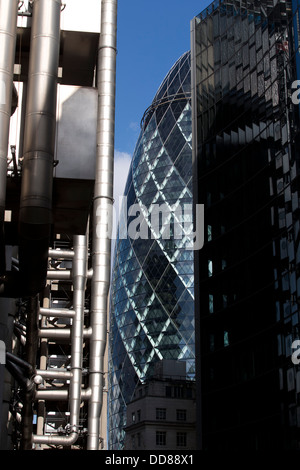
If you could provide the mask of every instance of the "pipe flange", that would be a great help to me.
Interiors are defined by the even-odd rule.
[[[65,428],[66,435],[67,433],[68,435],[74,433],[79,434],[79,426],[75,425],[73,425],[67,424]]]

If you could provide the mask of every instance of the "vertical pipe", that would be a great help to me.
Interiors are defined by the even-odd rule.
[[[45,404],[45,400],[39,400],[37,408],[37,434],[42,435],[44,430],[45,418],[45,413],[46,409]],[[40,357],[39,364],[40,370],[46,370],[47,368],[48,346],[48,340],[44,338],[40,338]],[[49,308],[50,302],[50,284],[49,281],[44,291],[43,304],[43,308]],[[41,327],[44,328],[48,326],[48,321],[47,317],[43,316],[41,318]],[[41,314],[41,308],[40,311]]]
[[[55,143],[56,118],[57,85],[60,39],[60,20],[61,0],[34,0],[33,9],[27,95],[23,151],[24,151],[23,159],[19,223],[20,237],[20,246],[19,251],[21,282],[25,295],[34,295],[42,291],[46,283],[48,252],[52,219],[52,200],[53,166]]]
[[[111,240],[108,234],[110,229],[110,219],[112,211],[113,195],[114,136],[115,118],[115,94],[117,7],[117,0],[102,0],[101,9],[101,29],[99,45],[97,78],[98,94],[97,143],[97,154],[93,214],[93,238],[92,257],[93,275],[91,283],[91,318],[92,336],[90,342],[90,358],[89,377],[91,392],[91,397],[89,402],[88,425],[88,439],[87,446],[88,450],[99,450],[100,419],[103,397],[104,353],[105,355],[107,328],[107,305],[110,280],[111,246]]]
[[[7,155],[9,139],[9,130],[11,111],[12,98],[13,76],[15,55],[17,22],[18,4],[18,0],[0,0],[0,48],[1,52],[0,57],[0,251],[0,274],[6,270],[5,262],[4,233],[4,220],[6,193],[7,161]]]
[[[37,294],[35,297],[31,297],[28,302],[26,325],[26,360],[32,367],[35,371],[36,366],[38,343],[38,323],[39,301],[39,297]],[[22,450],[31,450],[32,446],[33,418],[33,411],[32,404],[35,390],[33,381],[30,379],[31,383],[24,393],[24,405],[22,411],[22,437],[21,446]]]
[[[70,423],[72,431],[78,432],[79,418],[81,398],[82,372],[83,354],[83,340],[84,318],[85,296],[85,291],[87,275],[87,236],[79,235],[74,237],[74,250],[73,273],[73,285],[74,289],[73,300],[73,306],[75,313],[72,325],[71,346],[71,366],[72,378],[70,390]]]
[[[70,412],[70,434],[66,436],[48,435],[33,435],[33,441],[36,444],[70,446],[75,443],[78,437],[79,427],[80,406],[82,398],[81,390],[82,386],[83,341],[84,317],[85,295],[85,291],[87,276],[87,265],[88,257],[87,236],[79,235],[74,237],[73,281],[74,292],[73,295],[73,306],[75,314],[72,324],[71,341],[71,370],[72,374],[70,384],[69,394]]]

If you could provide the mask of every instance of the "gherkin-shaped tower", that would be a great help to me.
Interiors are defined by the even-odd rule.
[[[152,375],[154,363],[163,359],[174,359],[186,362],[187,377],[194,378],[195,370],[195,350],[193,250],[186,248],[186,237],[176,238],[171,228],[168,238],[163,236],[163,226],[160,233],[154,231],[149,217],[146,222],[147,237],[131,237],[129,227],[133,217],[127,216],[120,220],[114,256],[111,291],[109,359],[109,440],[111,449],[122,449],[126,422],[126,405],[132,398],[136,386]],[[165,78],[154,98],[152,103],[143,116],[140,135],[133,156],[125,189],[126,202],[125,213],[136,203],[150,213],[154,205],[175,210],[192,204],[192,131],[190,53],[186,52],[175,64]]]

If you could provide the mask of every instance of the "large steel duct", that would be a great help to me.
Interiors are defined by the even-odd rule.
[[[23,152],[22,179],[19,222],[20,238],[19,254],[20,264],[21,285],[23,295],[34,295],[43,289],[46,282],[48,251],[50,239],[52,216],[52,200],[53,166],[55,143],[56,116],[57,80],[59,60],[61,0],[34,0],[33,9],[27,95]]]
[[[111,262],[111,240],[108,234],[110,229],[110,218],[112,213],[113,195],[114,140],[115,116],[115,87],[116,65],[117,0],[102,0],[101,11],[101,29],[99,47],[97,76],[98,98],[97,147],[97,154],[93,214],[93,235],[92,258],[93,275],[91,283],[91,320],[92,334],[90,341],[89,385],[91,390],[91,397],[89,402],[88,425],[88,439],[87,446],[88,450],[99,450],[100,418],[103,398],[104,374],[104,355],[106,346],[107,326],[107,309]]]
[[[5,264],[4,233],[4,219],[6,195],[7,161],[7,157],[9,137],[9,131],[12,102],[13,80],[14,65],[16,41],[17,19],[18,7],[19,0],[0,0],[0,48],[1,52],[0,57],[0,274],[4,272],[6,268]]]

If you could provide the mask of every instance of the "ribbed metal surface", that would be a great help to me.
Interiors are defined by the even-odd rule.
[[[61,0],[35,0],[33,12],[28,80],[28,92],[26,105],[23,156],[21,196],[20,201],[20,270],[25,291],[30,295],[40,291],[45,286],[47,260],[52,212],[52,199],[53,165],[55,141],[56,117],[57,79],[58,70],[60,37],[60,20]]]
[[[6,194],[7,160],[7,155],[8,147],[12,97],[13,77],[16,39],[18,0],[0,0],[0,48],[1,52],[0,57],[0,241],[1,245],[0,264],[0,272],[5,271],[4,242],[3,229]]]
[[[115,90],[116,56],[117,0],[102,0],[101,15],[101,29],[98,62],[98,96],[97,148],[96,171],[94,201],[93,249],[92,258],[93,274],[91,288],[92,299],[91,304],[91,318],[92,336],[90,340],[90,386],[92,394],[89,404],[88,427],[88,450],[99,450],[99,429],[103,390],[104,356],[106,344],[107,328],[107,307],[110,278],[111,246],[111,241],[108,235],[108,222],[107,214],[111,214],[113,193],[114,138],[115,117]]]

